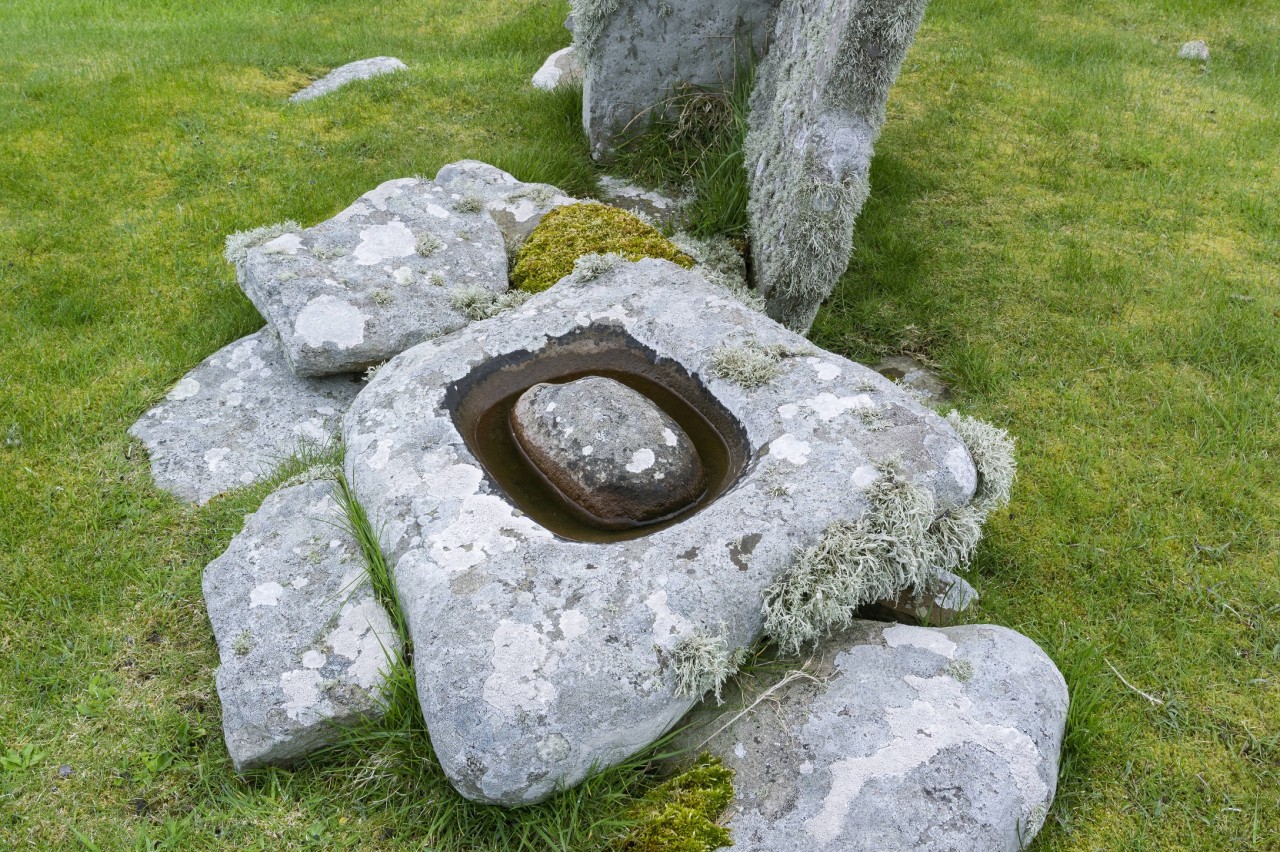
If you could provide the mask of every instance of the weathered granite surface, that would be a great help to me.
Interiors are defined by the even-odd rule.
[[[592,766],[610,766],[652,742],[690,709],[695,698],[679,695],[672,658],[682,640],[711,635],[732,649],[749,646],[762,632],[761,595],[832,522],[856,518],[869,507],[865,491],[879,476],[875,463],[897,458],[905,475],[934,494],[940,511],[970,502],[978,476],[964,443],[945,421],[871,370],[819,349],[739,302],[729,291],[665,261],[646,260],[576,273],[517,309],[404,353],[381,369],[345,417],[346,471],[367,513],[382,520],[381,537],[412,634],[419,697],[438,757],[453,784],[468,798],[511,805],[534,802],[583,779]],[[582,337],[626,342],[650,357],[675,361],[697,377],[740,427],[752,459],[734,486],[704,509],[650,536],[602,544],[565,541],[540,528],[497,491],[460,434],[447,400],[477,367],[527,357],[556,341]],[[783,359],[777,379],[752,391],[710,374],[714,350],[748,340],[800,354]]]
[[[506,253],[500,229],[483,210],[466,206],[432,181],[409,178],[385,182],[332,219],[300,233],[288,233],[248,250],[236,265],[240,286],[277,333],[295,373],[313,376],[357,371],[380,363],[419,342],[464,326],[469,319],[451,305],[450,294],[459,289],[478,289],[498,296],[508,289]]]
[[[176,384],[163,401],[144,415],[128,431],[144,443],[149,453],[152,473],[158,487],[184,500],[205,503],[214,496],[265,478],[304,444],[324,445],[338,435],[342,415],[363,385],[358,377],[298,378],[291,370],[271,329],[263,329],[215,352]]]
[[[1068,702],[1067,685],[1053,663],[1034,642],[1006,628],[987,625],[939,629],[860,622],[821,645],[808,672],[824,682],[796,677],[775,690],[766,701],[713,738],[709,747],[735,769],[735,801],[727,813],[735,849],[744,852],[821,852],[825,850],[932,850],[939,852],[1018,852],[1039,832],[1054,796]],[[716,731],[741,711],[723,708],[702,718],[685,736],[695,742]],[[746,706],[783,676],[766,674],[746,695],[730,695],[730,707]]]
[[[311,100],[330,93],[350,83],[383,75],[406,69],[407,65],[397,58],[384,56],[356,61],[336,68],[323,77],[291,96],[289,101],[300,102]]]
[[[584,124],[594,158],[609,159],[622,135],[641,131],[677,86],[687,84],[713,90],[724,90],[732,85],[738,65],[753,56],[764,56],[779,0],[744,0],[728,3],[717,0],[685,0],[681,2],[656,2],[652,0],[573,0],[575,47],[584,71]]]
[[[702,466],[695,446],[681,427],[652,401],[613,379],[593,375],[567,384],[538,384],[524,393],[513,408],[511,421],[514,435],[530,460],[565,497],[606,523],[642,522],[660,518],[694,502],[703,490]]]
[[[508,253],[513,256],[547,213],[558,207],[579,203],[577,199],[566,195],[552,185],[521,182],[508,173],[494,166],[474,160],[464,160],[441,167],[435,179],[436,184],[446,191],[455,202],[480,202],[502,232]]]
[[[819,307],[849,265],[855,220],[870,191],[869,174],[873,147],[883,123],[888,94],[924,14],[926,0],[783,0],[769,55],[759,66],[744,150],[750,185],[749,215],[757,286],[768,301],[768,314],[798,332],[809,329]]]
[[[563,86],[573,85],[582,82],[582,69],[576,57],[574,48],[571,46],[552,53],[532,78],[531,82],[534,87],[544,91],[553,91]]]
[[[400,642],[389,618],[368,584],[358,545],[341,526],[342,512],[331,495],[332,482],[317,481],[286,488],[268,497],[227,549],[204,569],[203,590],[221,661],[216,678],[227,747],[237,772],[294,761],[335,742],[335,723],[350,723],[379,713],[375,698],[383,683],[389,654],[399,653]]]

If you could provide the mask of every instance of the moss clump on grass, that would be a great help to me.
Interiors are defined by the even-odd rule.
[[[723,765],[719,758],[704,753],[692,768],[657,787],[646,795],[635,813],[640,822],[617,847],[620,852],[709,852],[732,844],[729,832],[715,821],[733,799],[733,771]]]
[[[647,258],[666,259],[688,269],[695,265],[694,260],[682,252],[655,228],[630,213],[598,203],[585,203],[559,208],[548,213],[520,250],[512,276],[512,285],[527,292],[537,293],[547,289],[574,271],[575,260],[587,254],[617,254],[631,261]]]

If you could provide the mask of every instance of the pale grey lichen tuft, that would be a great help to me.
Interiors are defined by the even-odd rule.
[[[784,358],[801,356],[807,352],[778,344],[764,346],[753,340],[741,344],[719,347],[712,351],[710,369],[712,375],[734,382],[749,390],[761,387],[771,382],[781,374],[781,363]]]
[[[497,296],[478,287],[461,287],[450,294],[450,305],[473,321],[484,320],[524,304],[533,295],[524,291],[512,290]]]
[[[594,54],[610,19],[621,5],[621,0],[570,0],[574,23],[574,40],[575,50],[584,63]]]
[[[234,233],[226,237],[224,255],[227,261],[232,264],[238,264],[244,261],[249,250],[289,233],[299,233],[302,229],[298,223],[291,219],[283,222]]]
[[[766,592],[762,609],[766,632],[788,652],[794,652],[851,623],[857,607],[897,595],[908,588],[920,586],[941,571],[967,567],[982,534],[983,524],[992,512],[1007,504],[1016,472],[1013,439],[1003,430],[953,411],[947,419],[966,444],[978,472],[978,488],[969,505],[938,514],[932,492],[909,481],[896,464],[880,465],[879,476],[868,491],[869,508],[858,520],[830,525],[818,543],[802,552],[788,573]]]
[[[621,255],[613,252],[605,254],[594,253],[583,255],[575,259],[572,278],[575,282],[582,283],[593,281],[627,260]]]
[[[468,195],[463,197],[455,203],[454,208],[457,212],[467,214],[477,214],[484,211],[486,204],[485,199],[476,195]]]
[[[706,238],[698,238],[682,231],[670,237],[673,244],[697,263],[694,270],[710,281],[725,287],[742,303],[753,310],[763,313],[766,307],[764,299],[748,282],[746,264],[730,240],[722,235],[716,235]]]
[[[417,240],[415,246],[416,253],[420,256],[426,258],[445,248],[445,244],[443,240],[434,234],[428,232],[422,234]]]
[[[670,653],[677,680],[676,696],[688,698],[700,698],[709,692],[713,692],[717,703],[721,703],[721,693],[723,686],[738,670],[747,657],[747,651],[741,648],[732,649],[724,635],[712,636],[700,631],[680,640]]]

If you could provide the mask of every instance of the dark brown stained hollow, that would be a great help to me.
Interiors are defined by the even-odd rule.
[[[676,362],[656,358],[656,354],[620,330],[606,327],[584,329],[550,342],[535,354],[524,351],[488,361],[448,388],[445,402],[463,439],[494,485],[531,519],[558,536],[573,540],[600,543],[643,537],[685,519],[716,500],[739,478],[751,455],[744,429],[698,380]],[[671,515],[641,524],[605,524],[554,488],[523,453],[509,426],[510,413],[520,395],[537,383],[566,383],[592,374],[614,379],[649,398],[684,430],[692,442],[703,467],[706,489],[696,501]]]

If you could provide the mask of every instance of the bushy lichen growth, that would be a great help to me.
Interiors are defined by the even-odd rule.
[[[927,0],[863,0],[849,17],[829,15],[829,3],[792,4],[793,15],[779,41],[799,46],[794,50],[775,50],[760,67],[745,144],[745,161],[751,184],[749,207],[757,280],[769,303],[769,315],[797,331],[808,330],[819,307],[848,265],[854,222],[869,193],[868,173],[872,147],[883,125],[887,96],[922,18]],[[812,130],[803,156],[796,156],[796,129]],[[816,96],[809,89],[821,73],[832,79]],[[833,70],[818,72],[834,63]]]
[[[481,320],[490,318],[510,309],[520,306],[530,298],[532,294],[513,290],[496,296],[489,292],[477,287],[463,287],[452,292],[449,297],[451,306],[472,320]]]
[[[764,313],[766,305],[762,296],[748,283],[746,264],[730,239],[722,235],[699,238],[684,232],[678,232],[670,238],[678,249],[693,258],[696,264],[694,270],[711,282],[725,287],[742,303],[751,309]]]
[[[719,816],[733,800],[733,771],[723,765],[719,758],[704,753],[692,768],[655,788],[646,795],[634,814],[640,823],[615,847],[620,852],[708,852],[732,845],[729,832],[717,823]]]
[[[686,268],[694,267],[694,260],[682,252],[655,228],[629,213],[599,203],[584,203],[559,208],[547,213],[519,251],[512,275],[512,284],[524,291],[536,293],[547,289],[574,271],[575,260],[587,254],[617,254],[632,261],[648,258],[666,259]]]
[[[574,39],[575,49],[584,62],[593,55],[606,28],[609,19],[619,7],[621,0],[571,0],[574,23]]]
[[[781,363],[784,358],[802,355],[803,351],[780,344],[764,346],[753,340],[737,345],[719,347],[712,352],[710,372],[717,377],[732,381],[747,389],[762,387],[777,378],[781,372]]]
[[[858,520],[830,525],[818,543],[802,552],[789,572],[766,592],[762,609],[766,632],[787,651],[797,653],[806,645],[850,624],[857,607],[897,595],[905,589],[920,586],[940,571],[966,567],[982,534],[983,523],[991,513],[1008,502],[1016,470],[1013,441],[1005,431],[953,411],[947,419],[968,447],[978,472],[978,486],[973,500],[965,507],[938,513],[932,492],[911,482],[896,463],[880,465],[879,476],[868,492],[869,508]]]
[[[415,249],[418,255],[425,258],[431,256],[445,247],[445,243],[436,235],[429,233],[424,233],[416,240]]]
[[[466,214],[480,214],[485,208],[485,201],[482,197],[475,195],[467,195],[458,200],[454,205],[455,212]]]
[[[224,255],[227,261],[232,264],[238,264],[244,261],[249,250],[264,244],[285,234],[301,232],[302,227],[292,219],[283,222],[234,233],[226,237]]]
[[[721,691],[724,684],[740,667],[747,657],[746,648],[731,648],[726,637],[722,635],[711,636],[701,631],[680,640],[672,651],[672,661],[677,676],[676,693],[678,697],[699,698],[712,691],[718,704],[721,702]]]

